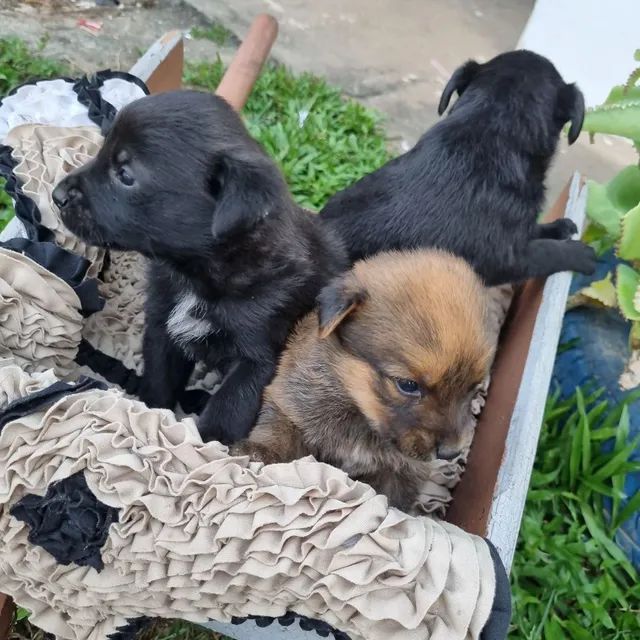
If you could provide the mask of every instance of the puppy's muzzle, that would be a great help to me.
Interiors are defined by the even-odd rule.
[[[52,199],[56,205],[61,211],[71,206],[80,204],[83,196],[74,181],[65,178],[56,186],[52,193]]]
[[[446,460],[450,461],[462,454],[460,448],[452,448],[444,446],[438,446],[436,453],[438,459]]]

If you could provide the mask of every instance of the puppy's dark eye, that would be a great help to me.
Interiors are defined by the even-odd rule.
[[[127,168],[123,166],[119,168],[116,172],[116,177],[123,185],[128,186],[132,186],[135,181],[132,175],[128,172]]]
[[[400,378],[395,378],[395,383],[398,390],[404,395],[417,398],[421,397],[421,393],[420,388],[417,382],[413,380]]]

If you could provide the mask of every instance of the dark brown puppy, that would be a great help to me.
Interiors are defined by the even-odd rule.
[[[318,314],[312,312],[299,323],[281,359],[277,375],[265,391],[263,406],[250,438],[232,447],[232,453],[268,463],[290,461],[310,454],[345,471],[387,495],[392,505],[410,510],[419,495],[421,483],[430,477],[430,463],[435,457],[453,459],[471,439],[474,422],[471,409],[472,399],[487,375],[492,351],[485,326],[486,291],[472,269],[462,260],[442,251],[386,252],[356,264],[352,270],[329,285],[320,294]]]
[[[223,381],[202,412],[198,427],[203,438],[232,442],[245,437],[255,422],[263,389],[273,376],[279,355],[295,322],[313,308],[320,289],[347,266],[342,244],[318,224],[317,217],[300,209],[293,201],[278,167],[246,130],[238,114],[220,97],[193,91],[177,91],[146,97],[122,109],[96,158],[64,179],[52,193],[65,225],[89,244],[139,252],[150,259],[144,343],[144,372],[140,397],[150,406],[173,408],[186,384],[197,360],[223,373]]]

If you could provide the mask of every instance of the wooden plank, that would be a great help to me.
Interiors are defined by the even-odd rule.
[[[157,40],[134,65],[130,70],[131,74],[136,76],[146,83],[151,93],[158,93],[179,89],[182,85],[182,77],[184,62],[184,48],[182,35],[180,31],[175,30],[167,33]]]
[[[495,545],[506,567],[510,569],[514,555],[537,448],[543,417],[567,300],[573,274],[565,272],[554,275],[548,279],[542,293],[542,299],[536,319],[527,359],[507,438],[505,455],[501,465],[488,522],[488,536]],[[565,215],[571,218],[581,230],[585,220],[587,189],[576,174],[571,185]]]
[[[14,614],[14,606],[11,598],[0,593],[0,640],[6,640],[8,639]]]
[[[466,470],[455,492],[447,519],[470,532],[488,536],[495,543],[506,566],[510,567],[517,539],[540,430],[571,278],[570,272],[551,276],[547,281],[533,280],[525,284],[515,299],[504,330],[493,370],[492,382],[486,404],[481,416]],[[585,192],[581,190],[580,178],[577,174],[544,219],[551,220],[561,217],[565,211],[579,227],[584,223]]]
[[[278,24],[274,17],[267,14],[261,14],[253,22],[246,36],[229,66],[215,93],[222,97],[230,103],[232,107],[238,111],[242,110],[260,73],[278,33]]]

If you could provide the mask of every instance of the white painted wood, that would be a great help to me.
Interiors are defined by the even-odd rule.
[[[542,300],[535,324],[528,355],[507,438],[505,454],[500,469],[488,524],[488,537],[495,545],[506,568],[510,570],[515,550],[538,442],[571,280],[573,274],[566,272],[549,277],[544,287]],[[565,213],[581,230],[584,224],[587,192],[586,186],[581,187],[579,174],[573,176]]]

